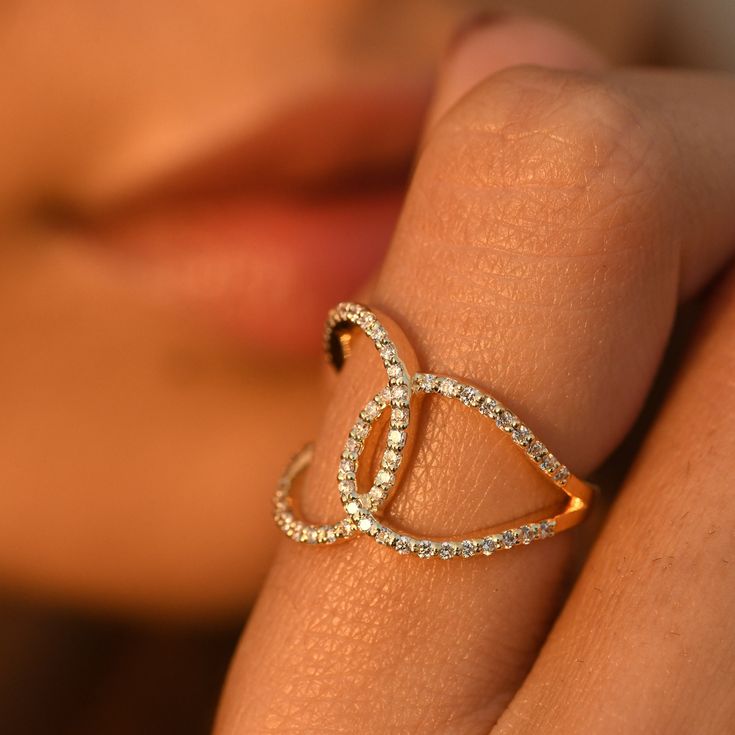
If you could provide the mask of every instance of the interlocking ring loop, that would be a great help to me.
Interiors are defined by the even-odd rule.
[[[390,408],[389,424],[385,450],[369,491],[361,495],[362,502],[376,512],[384,503],[397,481],[397,474],[404,452],[409,449],[409,426],[411,415],[411,380],[404,360],[399,356],[397,347],[392,335],[399,337],[411,367],[415,369],[416,361],[413,351],[398,326],[388,317],[359,304],[346,302],[340,304],[329,313],[325,328],[324,344],[327,358],[338,372],[350,354],[352,340],[356,332],[361,331],[371,340],[381,359],[387,376],[387,386],[381,394],[365,406],[347,441],[337,474],[339,492],[358,491],[356,474],[351,471],[353,456],[360,450],[374,420],[383,413],[386,407]],[[351,536],[358,530],[349,516],[333,524],[310,524],[298,518],[291,494],[291,485],[295,476],[311,458],[311,450],[307,447],[293,459],[280,481],[275,498],[275,519],[278,526],[288,535],[296,540],[312,543],[331,543]]]

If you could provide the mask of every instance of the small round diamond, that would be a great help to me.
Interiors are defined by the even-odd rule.
[[[543,443],[537,440],[536,439],[529,447],[527,451],[530,457],[537,462],[541,461],[546,454],[547,450]]]
[[[378,507],[380,503],[384,500],[387,495],[387,491],[379,487],[374,486],[367,494],[363,502],[363,506],[369,509],[372,509]]]
[[[482,540],[481,546],[481,551],[483,555],[488,556],[492,555],[496,549],[496,545],[494,539],[491,537],[487,537]]]
[[[394,546],[395,550],[400,554],[404,555],[409,554],[411,550],[410,545],[410,539],[404,536],[401,536],[396,539]]]
[[[421,558],[430,558],[433,554],[433,545],[431,541],[427,540],[421,540],[417,545],[417,555]]]
[[[453,543],[449,542],[442,542],[439,548],[439,554],[440,558],[444,560],[448,560],[452,558],[456,555],[457,549]]]
[[[365,408],[362,413],[363,418],[368,421],[374,421],[379,415],[381,411],[380,407],[374,402],[376,401],[371,401]]]
[[[393,475],[389,470],[381,469],[377,474],[375,479],[378,486],[387,486],[393,482]]]
[[[484,397],[481,391],[472,386],[465,386],[460,393],[460,399],[465,405],[473,407],[478,406]]]
[[[460,554],[465,558],[471,557],[475,554],[476,550],[474,542],[467,540],[463,540],[460,545]]]
[[[449,397],[455,397],[459,395],[460,387],[455,381],[450,378],[441,378],[438,382],[438,391],[443,395]]]
[[[554,476],[554,480],[561,485],[567,484],[570,476],[570,472],[567,467],[562,465],[557,471]]]
[[[539,525],[539,530],[541,538],[547,538],[553,535],[555,523],[552,521],[547,520],[543,520]]]
[[[392,546],[396,539],[396,535],[388,529],[383,528],[376,536],[377,542],[383,545],[388,546]]]
[[[390,447],[395,449],[399,449],[403,447],[405,443],[405,432],[395,429],[391,429],[388,433],[388,443]]]
[[[369,426],[365,421],[360,421],[353,426],[351,433],[352,437],[358,440],[362,440],[366,438],[369,432]]]
[[[533,433],[523,424],[519,425],[513,430],[512,435],[513,441],[521,446],[526,446],[533,440]]]
[[[338,485],[341,495],[345,495],[354,492],[356,488],[354,481],[350,480],[341,480]]]
[[[502,410],[498,415],[496,421],[498,427],[505,431],[511,432],[513,428],[516,421],[515,415],[511,412],[507,410]]]
[[[525,545],[529,544],[534,540],[534,535],[532,530],[529,526],[525,525],[520,528],[520,534],[521,542]]]
[[[361,445],[358,441],[351,437],[350,437],[345,444],[344,451],[350,459],[355,459],[359,453],[361,449]]]
[[[487,395],[480,405],[480,412],[484,415],[491,417],[493,417],[498,409],[498,405],[496,400]]]
[[[401,408],[396,408],[392,410],[391,421],[394,425],[404,427],[407,425],[408,418],[407,414],[405,410]]]
[[[399,453],[392,449],[388,449],[383,456],[383,461],[384,465],[393,470],[397,469],[400,463],[401,457]]]

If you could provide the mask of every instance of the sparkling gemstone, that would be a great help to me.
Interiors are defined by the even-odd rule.
[[[481,546],[481,552],[486,556],[490,556],[495,552],[496,548],[495,542],[492,537],[487,537],[482,540]]]
[[[512,530],[505,530],[502,535],[502,539],[504,548],[509,549],[515,544],[515,536]]]
[[[520,528],[520,535],[521,541],[524,545],[528,545],[533,541],[534,535],[532,530],[529,526],[525,525]]]
[[[400,365],[395,364],[387,367],[386,371],[389,377],[393,378],[397,378],[401,377],[402,370]]]
[[[483,394],[476,388],[471,386],[465,386],[462,390],[460,396],[460,400],[467,406],[475,407],[479,405],[483,398]]]
[[[353,426],[351,433],[352,437],[358,440],[362,440],[365,439],[369,432],[369,425],[361,420]]]
[[[570,472],[567,467],[562,465],[558,470],[554,476],[554,480],[558,483],[562,485],[566,484],[568,481],[570,476]]]
[[[401,402],[408,402],[409,398],[409,395],[406,387],[401,385],[402,386],[395,386],[392,390],[391,396],[394,401]]]
[[[405,442],[405,434],[402,430],[392,429],[388,433],[388,443],[390,447],[399,449],[402,448]]]
[[[463,557],[467,558],[471,557],[475,554],[476,550],[475,545],[471,540],[463,540],[460,545],[460,552]]]
[[[487,416],[493,417],[498,407],[496,400],[488,396],[484,400],[480,405],[480,412]]]
[[[443,378],[438,381],[438,391],[443,395],[449,397],[455,397],[459,394],[460,386],[453,380],[449,378]]]
[[[431,541],[427,540],[421,540],[417,545],[417,553],[419,557],[424,558],[430,558],[433,553],[433,546]]]
[[[363,418],[368,421],[373,421],[379,416],[381,411],[378,405],[372,400],[364,409],[362,413]]]
[[[387,336],[387,335],[383,327],[376,321],[374,321],[365,328],[366,333],[376,342],[384,340]]]
[[[358,513],[360,509],[360,505],[355,501],[353,500],[345,505],[345,509],[348,514],[352,516]]]
[[[502,410],[498,415],[496,421],[497,426],[501,429],[505,431],[512,431],[516,418],[513,413],[507,410]]]
[[[381,486],[390,485],[393,481],[393,477],[392,473],[384,469],[380,469],[376,475],[376,484]]]
[[[368,517],[362,517],[358,522],[358,527],[360,531],[365,532],[369,531],[372,527],[372,519]]]
[[[540,534],[542,538],[547,538],[553,535],[555,525],[556,525],[554,521],[544,520],[539,524]]]
[[[380,354],[384,361],[389,362],[394,360],[397,356],[395,347],[390,343],[386,343],[380,350]]]
[[[391,419],[394,424],[400,426],[405,426],[407,422],[407,412],[402,408],[396,408],[392,410],[392,414]]]
[[[352,493],[355,489],[355,483],[350,480],[341,480],[338,486],[341,494],[346,495]]]
[[[533,440],[533,434],[526,426],[521,424],[513,430],[512,435],[514,442],[522,446],[526,446]]]
[[[455,545],[449,542],[442,542],[439,548],[439,555],[441,559],[446,560],[450,559],[454,557],[457,551]]]
[[[417,377],[417,387],[421,390],[428,393],[438,390],[438,379],[433,374],[419,374]]]
[[[546,454],[547,450],[543,443],[537,440],[530,445],[527,451],[530,456],[537,462],[541,460]]]
[[[394,471],[400,464],[401,457],[399,453],[392,449],[388,449],[383,456],[383,463],[388,467]]]
[[[350,457],[354,459],[360,451],[361,447],[361,444],[353,438],[349,437],[345,445],[345,451]]]
[[[390,546],[394,543],[395,539],[395,535],[391,530],[383,529],[377,534],[376,538],[377,542],[381,544],[386,546]]]
[[[541,469],[546,472],[550,474],[555,472],[559,465],[558,461],[553,454],[548,454],[543,460],[540,465]]]
[[[381,488],[373,486],[368,493],[364,494],[360,497],[360,503],[364,509],[371,510],[381,503],[385,496],[385,492]]]
[[[404,536],[399,536],[395,542],[394,547],[398,553],[405,555],[410,553],[410,539]]]

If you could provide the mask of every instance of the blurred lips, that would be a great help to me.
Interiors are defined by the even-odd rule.
[[[290,110],[257,133],[233,145],[219,146],[214,153],[184,164],[95,213],[84,228],[102,248],[116,255],[159,298],[217,322],[248,348],[280,352],[312,352],[317,345],[326,309],[341,299],[354,296],[376,270],[386,250],[400,210],[407,172],[425,108],[426,86],[409,89],[330,96]]]

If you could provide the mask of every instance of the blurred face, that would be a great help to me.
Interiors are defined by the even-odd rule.
[[[0,257],[0,446],[0,481],[8,490],[7,511],[0,514],[0,566],[48,586],[63,578],[83,598],[92,577],[135,577],[142,565],[161,567],[161,590],[182,590],[194,577],[199,595],[210,587],[214,606],[238,601],[250,591],[241,581],[258,575],[275,537],[265,519],[276,469],[299,444],[314,434],[320,411],[318,344],[327,307],[364,289],[386,249],[396,218],[438,56],[459,19],[481,3],[342,0],[202,3],[163,0],[138,4],[79,0],[75,3],[15,3],[0,12],[0,45],[7,60],[0,68],[4,112],[0,127],[0,220],[3,230]],[[606,22],[610,46],[629,19],[618,6]]]

